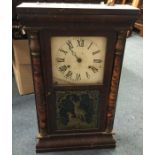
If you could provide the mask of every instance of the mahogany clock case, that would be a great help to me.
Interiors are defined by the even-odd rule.
[[[117,96],[122,64],[126,37],[126,32],[136,19],[139,13],[138,9],[129,10],[109,9],[62,9],[58,8],[54,9],[46,8],[26,8],[18,7],[17,10],[18,16],[21,24],[25,26],[25,29],[28,34],[30,45],[29,43],[32,62],[33,74],[35,91],[38,122],[39,132],[38,143],[36,147],[38,152],[69,149],[90,148],[113,147],[115,146],[115,141],[113,138],[112,132],[115,114]],[[98,85],[72,86],[60,86],[53,84],[52,80],[51,43],[51,38],[56,36],[99,36],[107,38],[107,42],[103,84]],[[96,115],[97,120],[96,127],[94,124],[93,128],[79,129],[81,128],[75,129],[58,128],[57,123],[56,104],[57,100],[56,96],[65,91],[66,92],[77,92],[77,93],[85,91],[97,91],[99,95],[99,100],[97,116]]]

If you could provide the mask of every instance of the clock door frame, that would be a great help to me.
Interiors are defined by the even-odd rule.
[[[114,31],[110,32],[112,31],[107,32],[103,29],[104,30],[96,30],[84,29],[83,27],[79,27],[81,28],[70,30],[71,31],[60,29],[45,29],[40,31],[40,41],[41,55],[41,59],[43,75],[44,88],[45,94],[49,94],[45,96],[46,103],[47,127],[47,133],[51,135],[59,133],[59,134],[72,133],[78,133],[83,132],[81,133],[94,132],[104,132],[106,129],[106,124],[108,100],[110,88],[112,72],[113,68],[113,64],[115,48],[116,41],[117,37],[117,33]],[[51,39],[52,35],[53,37],[58,36],[93,36],[106,37],[107,39],[106,52],[104,70],[103,84],[99,85],[76,86],[57,86],[53,85],[52,79],[52,75],[51,44]],[[95,90],[99,90],[100,94],[100,100],[99,107],[100,111],[98,116],[98,120],[99,124],[98,128],[90,129],[86,129],[66,130],[57,130],[56,127],[56,96],[55,98],[56,91],[61,90],[65,91],[70,90]]]

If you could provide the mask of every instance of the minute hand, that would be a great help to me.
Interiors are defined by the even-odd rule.
[[[76,54],[71,48],[70,51],[71,51],[73,56],[75,56],[78,61],[79,58]]]

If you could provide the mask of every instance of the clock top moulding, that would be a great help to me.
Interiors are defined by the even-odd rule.
[[[63,3],[61,2],[70,3],[99,3],[104,0],[12,0],[12,22],[13,26],[18,26],[18,23],[16,10],[16,6],[23,2],[44,2],[51,3],[49,2],[61,3],[59,2]]]
[[[105,4],[83,4],[61,3],[21,3],[21,4],[17,6],[18,19],[19,19],[21,24],[27,27],[48,27],[52,26],[56,23],[59,22],[72,22],[76,23],[81,22],[86,23],[93,23],[98,24],[96,23],[101,23],[104,25],[103,29],[119,30],[124,29],[128,29],[130,25],[132,25],[139,13],[139,9],[129,5],[120,5],[108,6]],[[114,25],[116,24],[117,26]]]
[[[55,2],[60,3],[58,2],[71,3],[99,3],[103,0],[44,0],[47,2]]]
[[[137,18],[139,14],[139,9],[128,5],[121,5],[109,6],[102,4],[82,4],[50,3],[23,3],[17,6],[17,12],[20,23],[23,25],[29,36],[29,42],[32,64],[33,74],[35,93],[36,103],[38,122],[39,134],[37,147],[36,145],[37,152],[42,152],[47,151],[71,149],[88,148],[115,147],[115,141],[112,135],[113,124],[115,115],[116,103],[122,64],[127,31]],[[47,81],[51,80],[51,76],[47,78],[47,73],[45,68],[49,68],[49,64],[50,58],[46,56],[46,59],[43,57],[47,50],[42,47],[47,43],[43,40],[50,35],[53,36],[79,36],[77,35],[86,36],[101,36],[104,34],[112,39],[107,40],[113,45],[112,50],[107,52],[112,54],[112,56],[108,57],[106,61],[111,61],[113,64],[105,68],[106,79],[108,76],[108,83],[105,83],[106,90],[109,90],[106,93],[106,107],[105,105],[106,112],[103,119],[104,123],[104,131],[89,132],[81,133],[75,133],[73,132],[65,134],[66,133],[61,133],[61,135],[50,135],[49,127],[50,127],[49,117],[48,108],[48,103],[52,101],[53,98],[51,97],[54,90],[50,88]],[[93,90],[93,86],[89,88]],[[54,112],[52,108],[50,112]],[[99,86],[98,89],[102,87],[103,86]],[[65,90],[69,89],[66,87]],[[77,89],[77,86],[74,88]]]

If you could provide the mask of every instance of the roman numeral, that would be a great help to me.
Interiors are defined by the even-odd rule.
[[[93,62],[96,63],[101,63],[103,61],[100,59],[94,59]]]
[[[68,45],[69,49],[72,49],[73,47],[73,45],[71,41],[69,40],[65,43]]]
[[[79,48],[80,47],[84,47],[84,40],[80,39],[81,40],[77,40]]]
[[[87,49],[89,50],[93,43],[94,42],[91,42]]]
[[[87,71],[86,73],[86,77],[89,79],[90,79],[90,75]]]
[[[70,71],[69,70],[65,76],[67,78],[71,78],[73,73]]]
[[[75,80],[78,80],[76,81],[81,80],[81,75],[77,73],[76,72],[76,76]]]
[[[92,66],[88,66],[88,68],[92,70],[94,73],[98,72],[98,69],[96,67]]]
[[[67,70],[68,67],[65,65],[59,67],[59,71],[63,73]]]
[[[64,62],[66,60],[63,58],[56,58],[56,61],[59,62]]]
[[[59,51],[64,53],[66,55],[68,52],[62,49],[59,49]]]
[[[92,55],[94,55],[100,52],[100,50],[99,50],[92,52]]]

